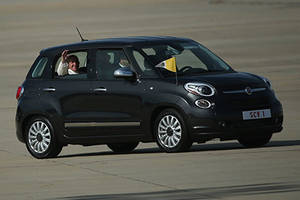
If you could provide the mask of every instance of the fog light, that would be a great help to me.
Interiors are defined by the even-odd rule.
[[[211,107],[212,105],[208,100],[204,99],[200,99],[196,101],[195,100],[195,105],[201,108],[206,109]]]

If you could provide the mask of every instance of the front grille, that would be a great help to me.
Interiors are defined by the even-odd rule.
[[[252,94],[253,95],[241,94],[225,94],[227,95],[222,95],[222,99],[220,99],[220,100],[223,106],[224,104],[229,107],[234,107],[243,110],[253,109],[266,108],[270,106],[270,101],[268,96],[264,95]]]
[[[234,100],[231,101],[231,103],[235,106],[241,108],[247,109],[248,108],[265,108],[269,106],[269,103],[267,99],[253,98],[251,99]]]

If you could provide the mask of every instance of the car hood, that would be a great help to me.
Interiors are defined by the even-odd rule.
[[[249,73],[241,72],[234,72],[230,73],[223,73],[203,74],[195,76],[183,77],[179,77],[179,81],[183,84],[187,83],[188,82],[203,82],[208,83],[215,87],[218,90],[239,90],[247,88],[245,87],[256,88],[262,88],[266,87],[266,85],[264,81],[258,76]]]

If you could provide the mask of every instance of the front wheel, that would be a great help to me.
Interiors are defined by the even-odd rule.
[[[61,152],[62,148],[62,146],[57,140],[54,133],[54,129],[52,125],[48,119],[44,117],[35,117],[37,118],[32,118],[28,123],[25,130],[26,144],[26,146],[31,155],[36,158],[41,159],[55,157]]]
[[[239,143],[246,147],[250,148],[259,147],[260,147],[268,143],[270,140],[272,136],[271,132],[270,134],[264,134],[257,136],[242,136],[239,138],[238,139]]]
[[[167,152],[179,152],[186,151],[191,147],[192,143],[191,139],[189,137],[185,123],[183,119],[179,113],[176,110],[172,109],[167,109],[160,113],[156,119],[154,127],[154,131],[156,138],[157,143],[160,148]]]
[[[128,143],[111,143],[106,145],[114,152],[117,153],[128,153],[132,151],[138,146],[139,142],[132,142]]]

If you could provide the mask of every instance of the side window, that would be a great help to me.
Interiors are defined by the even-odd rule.
[[[87,79],[87,55],[87,51],[78,51],[74,52],[70,52],[67,54],[67,58],[65,63],[62,62],[62,57],[61,55],[57,55],[57,59],[58,58],[54,64],[55,68],[55,78],[64,79]]]
[[[42,75],[46,65],[47,65],[48,59],[49,58],[43,57],[42,56],[36,65],[33,71],[31,76],[33,77],[31,78],[40,78]]]
[[[99,80],[117,80],[114,76],[114,71],[122,67],[130,67],[131,69],[131,65],[124,52],[122,49],[98,49],[96,53],[96,64],[97,76]]]
[[[149,62],[147,62],[147,61],[142,54],[137,51],[134,50],[133,52],[133,56],[135,59],[141,70],[143,74],[143,75],[148,76],[154,77],[152,76],[157,76],[156,72],[155,71]]]

